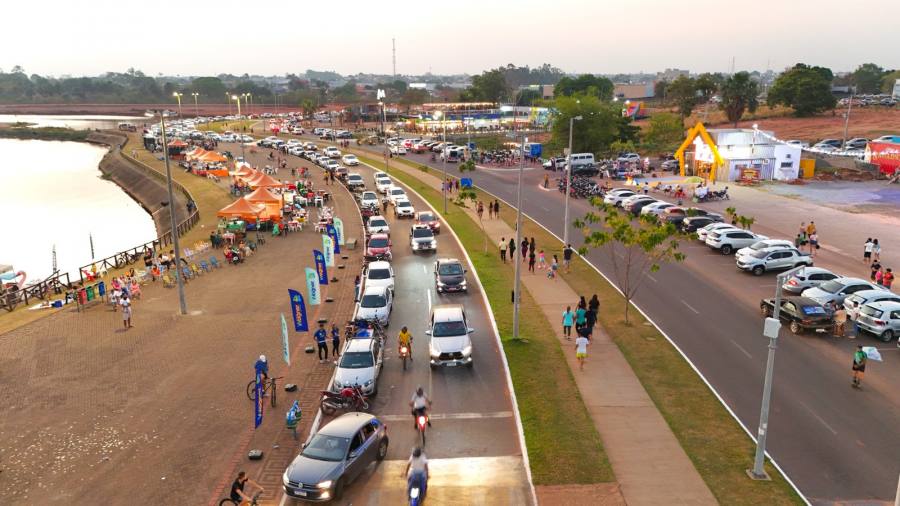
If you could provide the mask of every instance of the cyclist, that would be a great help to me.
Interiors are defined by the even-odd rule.
[[[258,359],[254,365],[255,372],[258,378],[258,381],[262,384],[263,388],[263,396],[265,396],[265,386],[268,380],[268,366],[267,359],[265,355],[260,355]]]
[[[248,496],[244,491],[245,484],[249,483],[252,486],[256,487],[263,493],[264,488],[254,481],[249,479],[244,471],[240,471],[236,479],[232,484],[230,494],[230,499],[240,506],[244,500],[251,504],[252,500],[252,497]]]
[[[408,484],[407,495],[414,484],[418,484],[421,491],[421,497],[424,498],[427,490],[428,474],[428,461],[422,449],[416,446],[412,452],[407,464],[406,469],[403,475],[407,478]]]
[[[432,402],[424,391],[423,387],[418,386],[416,391],[412,397],[410,404],[414,418],[414,428],[417,428],[416,420],[419,415],[425,415]],[[428,420],[428,426],[432,426],[429,418]]]
[[[398,346],[406,346],[409,351],[409,359],[412,360],[412,354],[411,347],[412,337],[405,325],[401,330],[398,335]]]

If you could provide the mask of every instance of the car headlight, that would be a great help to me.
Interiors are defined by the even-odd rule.
[[[364,386],[367,387],[371,386],[374,382],[375,381],[370,379],[364,383]]]
[[[437,244],[435,240],[433,240],[429,242],[431,248],[436,248]]]
[[[440,352],[434,349],[435,348],[430,348],[430,354],[431,358],[437,358],[440,356]]]
[[[465,356],[470,356],[472,351],[472,346],[470,345],[467,346],[462,349],[462,354]]]
[[[445,286],[445,282],[444,284],[439,278],[436,283],[438,287],[442,287]]]
[[[326,489],[330,488],[332,484],[332,480],[328,480],[318,483],[318,488],[322,489]]]
[[[289,481],[288,469],[286,469],[282,477],[283,485],[287,486]]]

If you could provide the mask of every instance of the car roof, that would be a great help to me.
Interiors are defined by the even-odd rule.
[[[355,352],[364,351],[370,351],[371,347],[373,343],[374,339],[370,338],[354,338],[349,340],[345,351]]]
[[[874,302],[864,304],[867,306],[873,307],[877,309],[884,310],[889,310],[900,309],[900,302],[893,301],[889,300]]]
[[[453,263],[461,263],[458,259],[454,258],[439,258],[435,261],[440,264]]]
[[[431,228],[427,225],[413,224],[411,227],[412,230],[431,230]]]
[[[387,291],[387,287],[383,286],[367,286],[364,291],[362,295],[373,294],[381,294]]]
[[[811,266],[806,266],[808,267],[804,267],[803,272],[806,273],[829,273],[834,274],[833,272],[827,269],[821,267]],[[796,272],[795,274],[792,276],[796,276]]]
[[[844,285],[855,284],[870,284],[870,282],[859,278],[849,277],[840,277],[833,280],[834,281],[840,283]]]
[[[369,240],[379,238],[388,239],[389,237],[387,234],[378,232],[380,233],[378,233],[372,234],[369,238],[371,239]]]
[[[362,412],[350,412],[342,415],[321,428],[318,433],[329,436],[351,438],[366,424],[377,418],[373,415]]]
[[[455,321],[462,319],[463,310],[463,306],[458,304],[447,304],[445,305],[438,305],[433,307],[432,310],[433,319],[438,322]]]
[[[887,289],[869,289],[867,290],[861,290],[854,293],[853,295],[858,295],[867,298],[867,299],[877,295],[889,295],[900,298],[897,294],[894,293]]]
[[[802,296],[786,296],[782,297],[782,301],[788,301],[793,302],[800,305],[809,306],[821,306],[823,305],[811,298]]]
[[[374,269],[389,269],[391,265],[389,262],[385,261],[371,261],[373,262],[369,262],[368,267],[369,270]]]
[[[398,205],[405,202],[411,204],[408,198],[400,198],[396,200],[397,205]]]
[[[385,223],[387,223],[385,217],[384,217],[380,215],[374,215],[369,218],[369,220],[370,224],[372,220],[375,219],[380,219],[385,221]]]

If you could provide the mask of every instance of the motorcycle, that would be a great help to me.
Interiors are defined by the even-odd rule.
[[[417,429],[420,433],[422,447],[424,447],[426,443],[426,438],[425,434],[429,419],[424,409],[416,410],[416,425]]]
[[[322,412],[327,415],[334,414],[337,410],[358,411],[364,411],[368,409],[369,405],[358,384],[353,386],[343,388],[338,394],[327,390],[323,390],[320,405]]]
[[[406,370],[407,366],[407,360],[409,357],[409,347],[405,345],[400,345],[399,350],[399,354],[403,364],[403,370]]]
[[[427,476],[423,473],[419,472],[410,476],[408,480],[408,498],[410,506],[419,506],[424,500],[427,489]]]

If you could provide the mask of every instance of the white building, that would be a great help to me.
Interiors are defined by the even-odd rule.
[[[751,175],[753,179],[787,181],[797,179],[800,173],[801,150],[799,146],[785,144],[770,140],[772,132],[749,129],[714,129],[706,130],[699,123],[689,133],[688,137],[676,153],[683,163],[683,174],[698,176],[719,181],[740,181]]]

